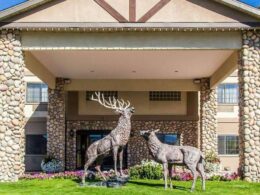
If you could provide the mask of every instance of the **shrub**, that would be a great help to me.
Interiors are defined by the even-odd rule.
[[[141,165],[137,165],[130,168],[130,177],[133,179],[161,179],[163,176],[163,170],[162,165],[153,161],[145,160],[147,161],[142,161]]]
[[[216,154],[212,151],[210,152],[208,152],[205,157],[205,161],[210,163],[214,163],[219,164],[220,162],[220,160]]]
[[[221,177],[220,175],[212,175],[212,176],[208,178],[208,180],[213,181],[220,181]]]
[[[216,173],[220,171],[220,160],[216,154],[212,151],[208,153],[207,153],[205,157],[205,172],[210,173]]]
[[[231,181],[240,179],[239,175],[237,173],[233,172],[234,173],[228,173],[216,174],[209,176],[208,175],[208,180],[213,181]]]
[[[227,173],[221,176],[220,180],[223,181],[229,181],[241,179],[240,178],[238,174],[234,172],[235,173]]]
[[[61,172],[62,170],[62,162],[59,160],[51,156],[48,156],[42,160],[41,164],[41,168],[43,172],[48,173],[54,173]]]

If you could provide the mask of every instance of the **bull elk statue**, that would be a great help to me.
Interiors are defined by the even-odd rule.
[[[120,171],[120,175],[123,176],[122,166],[123,162],[123,151],[125,147],[128,142],[130,136],[131,126],[131,117],[134,112],[134,107],[130,107],[130,101],[125,102],[124,100],[120,100],[113,97],[105,98],[104,95],[97,91],[91,98],[91,100],[96,101],[100,104],[106,108],[113,110],[120,115],[117,127],[111,131],[108,135],[101,139],[96,141],[90,145],[86,151],[86,162],[84,168],[84,172],[82,178],[82,184],[84,184],[87,171],[90,165],[96,161],[96,167],[95,165],[96,170],[100,173],[104,180],[106,180],[106,178],[103,174],[100,169],[104,158],[112,153],[113,154],[114,166],[115,174],[118,175],[117,168],[117,157],[119,152]]]
[[[201,176],[202,180],[202,189],[205,190],[205,177],[203,161],[204,158],[202,152],[198,149],[194,147],[188,146],[177,146],[165,144],[160,141],[157,137],[155,133],[159,131],[159,129],[155,130],[149,130],[141,131],[140,134],[147,142],[147,145],[150,153],[156,162],[161,163],[163,166],[164,175],[165,189],[167,188],[167,176],[169,172],[170,180],[170,188],[172,188],[172,165],[186,165],[191,172],[193,176],[193,181],[191,189],[192,192],[194,190],[198,174],[197,175],[197,170]]]

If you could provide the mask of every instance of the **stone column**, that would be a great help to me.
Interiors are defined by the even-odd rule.
[[[19,31],[2,30],[0,33],[0,182],[7,181],[17,181],[19,176],[24,172],[24,146],[25,142],[24,127],[24,107],[25,93],[24,70],[24,61],[19,34]]]
[[[243,178],[248,181],[252,181],[259,182],[260,180],[260,30],[256,31],[246,31],[242,33],[243,41],[243,46],[239,63],[239,82],[240,96],[239,107],[240,111],[239,118],[240,126],[239,130],[240,146],[240,170]]]
[[[58,159],[62,161],[63,163],[63,170],[65,167],[65,98],[64,83],[64,79],[60,78],[56,78],[56,88],[54,89],[50,89],[49,87],[48,94],[49,101],[48,104],[47,129],[47,151],[48,155],[49,155]]]
[[[210,80],[207,78],[201,80],[200,103],[200,127],[201,149],[204,154],[209,154],[207,153],[213,152],[217,155],[217,134],[216,130],[217,126],[217,107],[216,90],[214,89],[210,89]]]

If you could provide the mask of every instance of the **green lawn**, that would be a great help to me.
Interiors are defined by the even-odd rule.
[[[149,195],[153,194],[157,195],[170,194],[190,194],[189,189],[191,185],[191,182],[186,182],[174,181],[175,189],[171,190],[164,190],[163,185],[163,181],[143,180],[134,180],[130,181],[127,185],[120,189],[116,189],[91,187],[79,187],[78,183],[72,180],[66,179],[63,180],[59,179],[55,179],[51,180],[34,180],[20,181],[16,183],[4,183],[0,184],[0,194],[3,195],[9,194],[12,195],[22,194],[31,195],[35,194],[36,195],[46,194],[51,195],[78,194],[105,195],[103,194],[114,195],[138,195],[136,194]],[[249,183],[240,181],[224,182],[211,181],[207,181],[206,186],[207,188],[205,192],[201,191],[200,186],[200,180],[197,183],[196,191],[191,194],[198,194],[213,195],[217,194],[222,195],[224,194],[229,195],[247,195],[260,195],[260,183]]]

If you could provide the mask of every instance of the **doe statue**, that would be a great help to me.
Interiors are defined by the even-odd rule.
[[[96,170],[100,173],[104,180],[106,180],[106,178],[100,170],[104,157],[113,154],[114,166],[115,174],[118,175],[117,170],[117,157],[119,152],[120,172],[121,177],[124,175],[122,170],[123,162],[123,151],[125,147],[128,142],[130,136],[131,126],[131,117],[134,112],[134,107],[130,107],[130,101],[125,102],[124,100],[120,100],[113,97],[105,98],[104,95],[97,91],[91,98],[91,100],[96,101],[106,108],[112,109],[120,115],[117,127],[111,131],[108,135],[101,139],[96,141],[90,145],[86,151],[86,162],[84,168],[84,172],[82,178],[82,182],[84,185],[87,171],[90,165],[96,161],[96,167],[95,165]]]
[[[195,147],[187,146],[176,146],[162,143],[157,137],[155,133],[159,131],[159,129],[155,130],[145,130],[140,132],[141,136],[147,141],[147,145],[150,153],[156,162],[161,163],[163,166],[165,186],[165,190],[167,187],[167,177],[169,172],[170,182],[170,188],[172,188],[172,165],[186,165],[191,172],[193,176],[193,181],[191,191],[195,190],[195,185],[198,175],[197,170],[201,176],[202,180],[202,189],[205,190],[205,175],[203,161],[204,163],[204,157],[201,151]]]

